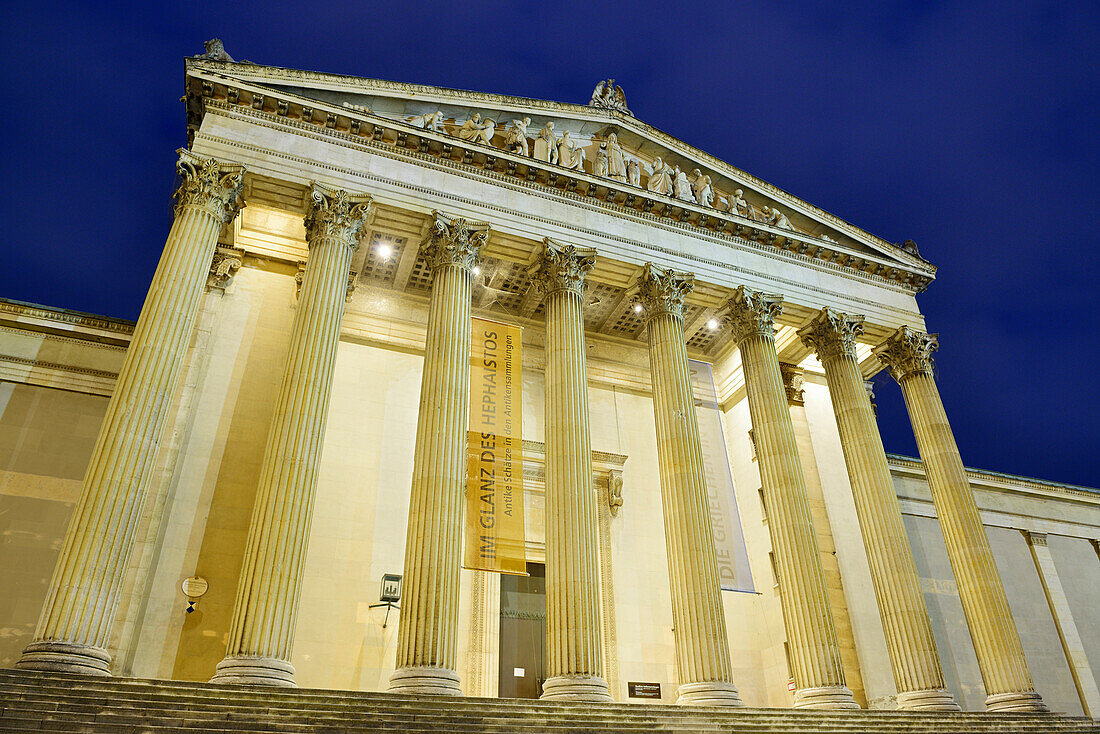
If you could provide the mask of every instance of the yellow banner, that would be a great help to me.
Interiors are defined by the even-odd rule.
[[[472,322],[466,523],[464,566],[468,568],[515,574],[526,574],[522,444],[522,420],[521,327],[474,318]]]

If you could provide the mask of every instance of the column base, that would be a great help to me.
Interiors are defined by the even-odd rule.
[[[1029,712],[1042,713],[1050,712],[1039,694],[1034,691],[1025,691],[1023,692],[1012,692],[989,695],[986,700],[986,707],[989,712]]]
[[[20,660],[16,663],[15,669],[78,674],[106,677],[111,677],[110,667],[111,657],[105,649],[89,645],[60,641],[45,640],[33,642],[25,647]]]
[[[259,685],[277,687],[297,687],[294,678],[295,669],[288,661],[264,656],[235,655],[226,657],[216,665],[216,672],[209,682],[219,684]]]
[[[562,675],[549,678],[543,683],[543,692],[540,698],[545,700],[574,701],[613,702],[608,685],[602,677],[589,675]]]
[[[733,683],[722,681],[706,681],[682,684],[678,688],[677,705],[745,707],[744,703],[740,698],[737,688]]]
[[[823,686],[825,687],[804,688],[796,690],[794,696],[794,708],[815,709],[857,709],[861,708],[854,700],[851,690],[844,686]]]
[[[408,666],[396,670],[390,677],[388,692],[396,694],[455,696],[463,696],[458,673],[447,668],[424,666]]]
[[[923,689],[919,690],[900,692],[896,697],[898,710],[959,712],[961,709],[954,699],[951,693],[944,689]]]

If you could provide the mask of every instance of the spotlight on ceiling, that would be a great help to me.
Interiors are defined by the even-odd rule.
[[[716,319],[712,319],[708,320],[707,324],[707,328],[712,331],[717,330],[719,325]]]
[[[472,270],[472,272],[474,276],[478,276],[481,274],[481,270],[479,266],[474,266]]]
[[[634,312],[637,313],[641,313],[643,309],[643,308],[642,304],[638,303],[635,303],[633,307]]]
[[[375,249],[377,256],[382,259],[388,259],[392,255],[393,251],[392,247],[388,244],[384,243],[380,243]]]

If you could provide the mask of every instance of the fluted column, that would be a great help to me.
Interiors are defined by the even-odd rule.
[[[968,479],[934,379],[931,354],[938,346],[937,336],[903,327],[875,350],[875,354],[900,384],[914,432],[987,693],[986,707],[992,711],[1045,711],[1046,707],[1034,687],[1018,634]]]
[[[211,682],[294,686],[291,656],[318,471],[352,254],[357,247],[370,206],[370,197],[329,190],[314,183],[305,223],[309,254],[290,337],[288,356],[268,437],[245,550],[225,657],[219,664]]]
[[[724,321],[740,349],[759,468],[768,515],[768,525],[779,578],[780,598],[795,684],[794,706],[800,708],[859,708],[845,682],[842,661],[830,607],[795,436],[775,346],[774,319],[782,312],[781,298],[747,290],[741,286],[727,304]]]
[[[460,571],[466,479],[471,337],[471,271],[488,236],[489,226],[451,218],[434,211],[435,224],[420,248],[433,273],[416,438],[396,663],[389,687],[390,692],[443,695],[462,695],[456,670]]]
[[[603,671],[600,617],[598,535],[595,486],[593,481],[588,407],[583,309],[584,279],[595,263],[595,250],[563,245],[547,239],[528,273],[545,293],[546,335],[545,407],[546,462],[546,527],[547,679],[543,685],[542,699],[612,701]]]
[[[825,371],[869,566],[898,694],[897,702],[899,709],[958,711],[959,707],[947,690],[930,622],[875,417],[856,355],[856,337],[863,333],[863,316],[848,316],[825,308],[813,322],[798,332],[804,344],[815,351]]]
[[[107,650],[122,583],[133,545],[133,537],[148,489],[149,472],[190,340],[217,241],[224,226],[235,217],[241,205],[243,167],[201,158],[186,150],[180,150],[177,168],[183,179],[176,193],[175,218],[130,343],[84,476],[82,487],[31,643],[24,650],[18,668],[110,676],[110,657]]]
[[[675,631],[676,657],[679,680],[678,704],[743,706],[734,682],[722,600],[720,580],[696,410],[691,385],[683,323],[683,300],[693,287],[693,275],[647,266],[635,287],[646,313],[663,512]]]

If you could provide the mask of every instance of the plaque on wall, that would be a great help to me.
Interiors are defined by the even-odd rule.
[[[661,687],[660,683],[643,682],[628,682],[628,697],[637,698],[650,698],[661,699]]]

